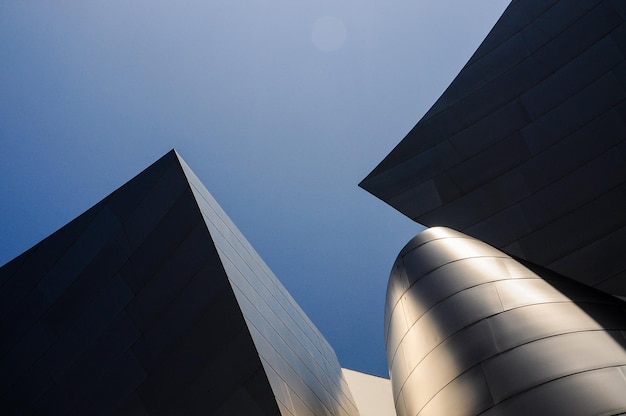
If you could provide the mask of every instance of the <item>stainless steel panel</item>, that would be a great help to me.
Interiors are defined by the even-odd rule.
[[[626,365],[626,352],[624,348],[626,341],[618,333],[615,337],[604,331],[590,331],[557,335],[525,344],[487,360],[483,364],[483,368],[495,401],[499,402],[515,394],[558,378],[576,373],[605,367]],[[616,342],[619,337],[621,342]]]
[[[121,278],[117,277],[99,293],[82,315],[76,318],[73,324],[50,348],[46,353],[45,359],[48,363],[47,368],[53,376],[60,377],[73,363],[94,341],[98,340],[102,332],[123,309],[133,296],[132,292]]]
[[[578,302],[602,303],[609,304],[623,304],[616,298],[607,294],[588,287],[575,281],[560,281],[551,279],[546,279],[549,283],[566,296],[573,301]]]
[[[161,220],[171,208],[182,193],[188,188],[188,184],[181,172],[180,166],[176,163],[172,163],[160,177],[156,182],[136,203],[135,209],[123,220],[123,224],[128,236],[129,241],[133,249],[139,247],[148,236],[158,225]]]
[[[32,248],[28,256],[13,274],[10,279],[5,280],[2,286],[3,290],[0,293],[0,322],[13,319],[11,313],[16,306],[20,303],[47,273],[47,270],[40,260],[35,248]],[[10,275],[10,270],[5,271],[6,267],[13,268],[13,261],[0,268],[0,273]]]
[[[586,162],[590,158],[599,155],[622,142],[626,126],[617,108],[613,108],[584,126],[527,161],[520,167],[531,189],[539,190],[569,173]],[[552,162],[559,159],[559,163]]]
[[[473,287],[457,293],[443,301],[433,308],[421,319],[416,323],[416,327],[424,328],[424,330],[433,331],[437,334],[437,338],[441,340],[446,338],[462,328],[487,317],[503,311],[496,289],[493,284],[489,283]]]
[[[580,307],[570,301],[562,303],[552,303],[534,304],[506,311],[488,319],[488,324],[492,330],[493,337],[500,352],[538,339],[571,332],[603,329],[602,325],[596,321],[597,317],[592,317]],[[626,315],[623,320],[626,325]]]
[[[626,166],[622,157],[617,149],[613,148],[604,153],[597,154],[593,160],[589,161],[581,157],[574,169],[523,201],[519,203],[530,225],[534,229],[540,228],[556,218],[563,216],[616,187],[620,185],[626,177]],[[596,183],[595,187],[583,187],[586,182]],[[578,189],[574,194],[571,189]]]
[[[397,416],[408,416],[408,415],[405,403],[404,395],[401,390],[399,395],[395,400],[395,407]],[[411,392],[408,393],[411,394]]]
[[[434,396],[420,412],[420,416],[442,415],[451,416],[464,416],[477,415],[491,406],[493,402],[482,372],[479,365],[466,372],[450,383]],[[407,408],[415,409],[416,407],[411,403]],[[409,414],[416,415],[417,413],[409,411]]]
[[[506,12],[500,19],[501,23],[496,25],[485,40],[479,49],[470,60],[470,63],[474,63],[490,53],[495,49],[502,46],[505,42],[515,34],[528,28],[529,24],[559,0],[550,0],[539,2],[517,2],[510,4]]]
[[[204,249],[209,250],[205,229],[203,224],[200,220],[191,232],[184,239],[176,249],[172,250],[167,258],[159,258],[160,267],[142,288],[128,308],[129,311],[139,326],[143,328],[147,327],[158,315],[162,313],[177,295],[205,265],[207,260],[205,255],[198,255],[197,251]],[[172,279],[172,275],[177,275],[178,279]]]
[[[496,354],[497,349],[491,335],[490,328],[484,319],[478,323],[458,332],[436,347],[418,363],[413,362],[409,364],[411,373],[404,386],[407,395],[411,394],[413,402],[424,404],[433,397],[449,383],[484,360]],[[407,353],[406,358],[408,362],[411,356]]]
[[[407,323],[405,316],[401,303],[394,311],[392,314],[387,331],[386,348],[388,357],[391,357],[395,354],[395,350],[414,323]]]
[[[409,284],[404,265],[402,256],[398,256],[392,268],[391,273],[392,278],[389,279],[387,290],[387,295],[390,301],[387,305],[391,307],[396,303],[405,291],[409,288]]]
[[[207,226],[212,236],[246,320],[253,334],[253,339],[258,348],[265,367],[271,367],[274,374],[288,385],[292,394],[296,394],[303,405],[314,414],[354,414],[356,410],[346,384],[342,382],[342,377],[338,363],[333,351],[317,330],[295,303],[268,268],[215,201],[184,163],[183,168],[189,178]],[[285,407],[295,406],[286,399],[282,403]],[[297,410],[291,407],[291,412],[296,414]]]
[[[409,188],[413,185],[429,179],[439,173],[463,160],[463,156],[454,147],[449,141],[443,141],[419,154],[407,168],[411,170],[410,174],[406,176],[405,180],[401,182],[397,182],[386,190],[391,195],[401,195],[402,191]]]
[[[594,80],[608,71],[615,65],[622,61],[623,57],[609,37],[605,37],[588,49],[563,66],[560,70],[521,96],[522,100],[531,113],[532,118],[537,118],[559,105],[566,99],[585,87]]]
[[[493,145],[508,136],[516,132],[528,122],[526,111],[520,103],[516,100],[512,100],[498,107],[493,111],[448,139],[467,156],[475,154]],[[517,44],[523,49],[523,44]]]
[[[411,284],[433,270],[460,258],[481,257],[508,257],[500,251],[477,240],[470,238],[445,238],[431,241],[422,245],[417,249],[407,252],[403,257],[404,264],[407,270],[410,270],[409,282]]]
[[[623,226],[626,221],[626,214],[616,207],[626,206],[626,199],[619,188],[614,189],[583,206],[579,207],[574,211],[564,216],[556,218],[548,225],[519,240],[521,246],[527,254],[527,258],[539,264],[546,265],[571,252],[589,244]],[[584,228],[577,228],[577,224],[594,222],[594,229]],[[572,270],[573,274],[567,274],[577,277],[576,270]],[[548,251],[546,247],[552,247]]]
[[[283,416],[295,416],[291,411],[289,407],[288,407],[279,400],[277,398],[277,403],[279,407],[280,413]]]
[[[544,384],[569,375],[605,367],[626,365],[626,340],[619,331],[626,331],[626,304],[614,298],[528,262],[524,264],[507,257],[468,257],[463,249],[457,250],[452,258],[449,241],[458,239],[439,239],[436,246],[429,242],[417,246],[409,252],[416,258],[433,254],[433,246],[445,252],[434,254],[437,259],[449,254],[450,261],[417,280],[389,313],[387,348],[393,390],[397,408],[405,405],[407,414],[431,414],[464,414],[465,409],[458,409],[451,403],[468,400],[479,412],[531,389],[540,389]],[[476,386],[484,385],[487,392],[483,399],[463,396],[474,394],[459,386],[468,386],[468,374],[474,374]],[[471,253],[477,252],[484,243],[472,239],[472,245],[466,245]],[[415,271],[408,263],[398,263],[405,266],[410,281]],[[397,269],[390,279],[403,274]],[[423,273],[419,265],[416,272]],[[388,302],[396,300],[388,296]]]
[[[624,300],[626,296],[626,270],[624,270],[611,276],[600,284],[596,286],[599,289],[609,293],[612,293]]]
[[[411,362],[419,362],[444,340],[459,330],[491,315],[501,312],[502,308],[495,289],[492,284],[484,284],[460,292],[440,303],[425,315],[412,326],[398,345],[388,342],[386,346],[388,355],[392,355],[390,361],[394,364],[399,344],[403,346],[404,351],[412,357]]]
[[[572,4],[563,0],[549,3],[531,0],[511,4],[493,30],[442,96],[412,130],[360,185],[422,224],[451,226],[543,265],[552,264],[626,226],[626,200],[622,197],[625,179],[624,158],[602,155],[611,149],[623,150],[624,128],[623,106],[626,99],[624,23],[623,12],[616,2],[606,0]],[[600,247],[586,251],[583,263],[600,266],[594,269],[572,265],[557,270],[580,281],[598,283],[625,269],[623,256],[605,256]],[[419,167],[419,161],[431,148],[440,147],[443,142],[452,142],[456,149],[450,163],[445,157]],[[452,178],[461,195],[445,199],[435,179],[443,175]],[[423,203],[418,189],[428,184],[438,204]],[[400,202],[387,193],[399,184],[411,183]],[[463,162],[455,163],[457,150],[468,156]],[[413,174],[421,167],[420,182],[412,182]],[[620,290],[618,285],[607,285],[605,290]],[[496,161],[492,163],[474,163],[474,159]],[[622,238],[614,246],[625,246],[626,238]],[[506,162],[520,157],[510,166]],[[511,27],[523,27],[517,32]]]
[[[437,269],[420,279],[409,288],[404,295],[405,303],[405,312],[409,321],[414,322],[433,306],[451,295],[474,286],[499,280],[529,278],[538,279],[535,274],[522,266],[517,262],[507,257],[476,257],[472,258],[462,258]]]
[[[42,278],[38,285],[42,291],[46,293],[49,300],[53,303],[98,253],[105,245],[108,239],[112,237],[119,228],[121,224],[109,208],[104,207],[87,227],[84,231],[51,269],[46,276]]]
[[[624,228],[615,231],[597,240],[593,243],[583,247],[561,258],[555,262],[548,264],[547,267],[556,270],[578,270],[580,274],[587,277],[582,282],[593,287],[599,284],[602,290],[603,277],[612,276],[622,271],[624,266],[612,260],[623,255],[623,250],[622,241],[625,239]],[[606,290],[607,292],[617,294],[626,293],[626,282],[621,282],[624,287],[622,290]],[[595,259],[592,263],[588,260],[592,258]]]
[[[483,151],[478,153],[452,168],[449,173],[453,179],[455,183],[463,184],[463,191],[474,189],[492,180],[492,178],[508,171],[526,160],[530,155],[525,143],[518,134],[512,134],[501,141]],[[483,101],[475,100],[480,102],[484,105],[497,106],[498,104],[488,100]],[[520,67],[518,70],[526,70],[527,68]],[[472,111],[476,111],[475,106]]]
[[[410,251],[428,242],[444,238],[468,238],[465,234],[459,232],[453,229],[444,227],[432,227],[424,230],[411,239],[403,248],[400,253],[400,256],[404,256]]]
[[[118,360],[116,362],[102,378],[97,381],[93,389],[85,396],[78,403],[68,415],[81,415],[93,413],[93,409],[97,409],[104,414],[111,414],[142,382],[147,376],[145,370],[140,364],[132,352],[128,351],[125,355]]]
[[[519,279],[498,281],[494,283],[502,303],[503,310],[506,310],[532,304],[555,302],[567,302],[569,299],[544,280],[543,279]]]
[[[408,358],[414,357],[411,340],[409,340],[400,344],[393,357],[388,357],[388,365],[393,394],[394,399],[396,399],[400,393],[404,384],[409,376],[414,367],[409,367],[409,363],[407,359]],[[408,351],[405,353],[404,349]]]
[[[521,393],[496,405],[482,415],[490,416],[565,415],[571,416],[610,415],[621,414],[626,411],[626,382],[623,374],[619,368],[612,367],[583,372],[558,379]]]

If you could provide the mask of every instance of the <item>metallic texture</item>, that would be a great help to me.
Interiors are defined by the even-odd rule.
[[[30,414],[209,415],[359,415],[333,350],[177,153],[172,151],[82,215],[0,269],[0,413],[4,415]]]
[[[621,0],[519,0],[512,2],[476,52],[436,103],[389,155],[362,181],[361,186],[414,220],[427,226],[450,226],[512,254],[613,294],[626,295],[626,102],[626,3]]]
[[[626,304],[618,299],[538,266],[521,262],[480,241],[448,228],[436,227],[421,232],[403,248],[393,267],[388,286],[385,316],[385,340],[395,404],[398,416],[433,415],[592,415],[626,413]]]

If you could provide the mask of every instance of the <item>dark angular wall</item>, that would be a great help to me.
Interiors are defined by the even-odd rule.
[[[333,351],[174,150],[118,190],[66,226],[0,269],[0,410],[2,414],[150,414],[283,415],[300,414],[358,415]]]
[[[514,0],[474,55],[441,97],[413,129],[360,185],[413,219],[428,226],[445,225],[462,231],[516,255],[612,293],[626,295],[626,258],[623,254],[626,237],[626,8],[624,1]]]
[[[385,323],[386,345],[397,415],[593,415],[626,413],[626,304],[618,299],[537,266],[521,263],[487,244],[447,228],[435,227],[422,232],[404,247],[395,263],[390,277],[387,295]]]

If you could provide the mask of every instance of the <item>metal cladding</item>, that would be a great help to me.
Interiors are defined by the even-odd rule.
[[[385,337],[396,410],[399,416],[432,415],[592,415],[626,413],[626,305],[618,299],[537,266],[522,263],[483,242],[447,228],[437,227],[421,232],[404,247],[394,265],[388,286],[385,322]]]
[[[621,0],[518,0],[511,3],[493,29],[453,82],[428,112],[386,158],[359,185],[414,220],[428,226],[449,226],[489,243],[507,252],[613,294],[626,295],[626,257],[623,249],[626,245],[626,3]]]
[[[4,415],[22,414],[281,415],[359,415],[333,350],[176,152],[172,151],[82,215],[0,269],[0,412]]]

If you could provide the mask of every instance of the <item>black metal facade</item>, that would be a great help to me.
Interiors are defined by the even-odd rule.
[[[626,4],[619,0],[518,0],[511,3],[493,29],[447,90],[412,130],[360,185],[414,220],[428,226],[448,226],[485,241],[505,251],[614,294],[626,295],[626,202]]]
[[[0,414],[16,414],[249,415],[358,415],[335,355],[329,345],[174,150],[85,213],[0,269]]]
[[[622,301],[588,286],[617,295],[626,295],[626,43],[626,3],[618,0],[514,0],[462,71],[424,117],[360,185],[411,218],[430,227],[406,245],[393,267],[387,293],[385,337],[397,415],[589,415],[626,413],[626,308]],[[441,225],[464,231],[459,233]]]

